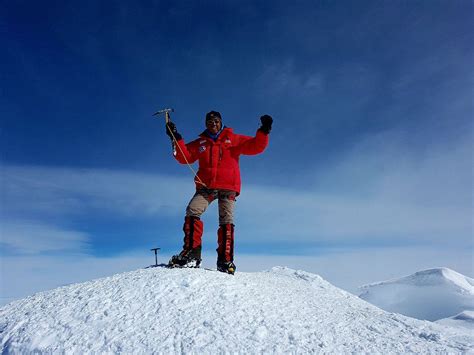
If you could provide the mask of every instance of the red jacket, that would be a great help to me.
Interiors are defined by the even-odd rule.
[[[220,134],[216,141],[209,137],[203,132],[198,139],[186,144],[183,139],[179,140],[175,153],[175,157],[181,164],[192,163],[199,159],[199,168],[197,175],[206,186],[203,186],[197,177],[195,177],[196,188],[222,189],[231,190],[240,193],[241,183],[239,164],[239,158],[241,154],[248,155],[255,155],[264,151],[268,144],[269,139],[268,135],[258,130],[255,137],[246,136],[233,133],[232,128],[225,127]]]

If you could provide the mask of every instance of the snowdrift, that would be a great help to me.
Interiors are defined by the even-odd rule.
[[[0,309],[0,341],[2,353],[60,352],[81,353],[87,352],[138,353],[211,353],[234,352],[242,353],[271,352],[285,353],[298,352],[349,353],[353,352],[394,353],[465,352],[474,347],[474,337],[468,334],[455,332],[453,328],[386,312],[330,284],[315,274],[278,267],[266,272],[250,273],[241,272],[233,276],[203,269],[175,269],[155,268],[138,270],[84,283],[66,286],[13,302]]]
[[[454,316],[462,312],[474,310],[474,280],[448,268],[435,268],[417,272],[409,276],[362,286],[360,297],[365,300],[387,311],[399,313],[419,319],[433,321]]]

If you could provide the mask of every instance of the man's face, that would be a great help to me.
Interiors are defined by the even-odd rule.
[[[216,134],[221,130],[221,126],[222,124],[219,118],[217,117],[212,117],[207,120],[206,121],[206,127],[211,134]]]

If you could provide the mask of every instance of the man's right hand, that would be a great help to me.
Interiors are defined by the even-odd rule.
[[[175,139],[178,140],[182,139],[182,137],[178,132],[176,126],[173,122],[170,121],[166,123],[166,133],[170,138],[172,142],[174,141],[173,137],[173,135]]]

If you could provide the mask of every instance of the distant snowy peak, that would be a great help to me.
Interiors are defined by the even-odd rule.
[[[436,321],[436,323],[457,328],[467,329],[469,331],[474,332],[474,311],[464,311],[452,317],[446,318]]]
[[[408,276],[371,284],[360,287],[361,292],[360,297],[365,300],[387,311],[403,314],[411,317],[433,321],[453,316],[467,310],[474,310],[474,280],[453,270],[443,267],[423,270]]]
[[[452,317],[450,317],[450,319],[463,321],[474,324],[474,311],[464,311],[457,315]]]
[[[469,293],[474,295],[474,279],[468,277],[446,267],[442,267],[438,268],[433,268],[419,271],[411,275],[362,286],[359,289],[364,290],[379,286],[393,284],[398,284],[418,286],[436,286],[447,285],[456,286]]]

